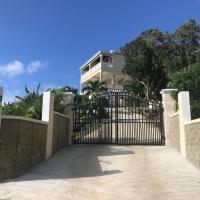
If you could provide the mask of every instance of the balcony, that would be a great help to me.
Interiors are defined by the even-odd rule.
[[[111,68],[113,68],[113,58],[109,55],[99,54],[94,60],[90,61],[85,64],[84,68],[81,69],[81,82],[84,82],[91,78],[94,78],[96,80],[100,79],[100,71],[110,71]]]
[[[103,64],[99,63],[98,64],[89,69],[88,71],[81,75],[81,82],[90,77],[90,76],[95,74],[100,71],[102,65]]]
[[[100,71],[101,69],[106,70],[106,68],[113,68],[113,64],[111,63],[101,62],[103,63],[99,63],[94,66],[88,70],[89,71],[83,72],[85,73],[81,75],[81,81],[83,81],[88,78],[92,75],[93,75]]]

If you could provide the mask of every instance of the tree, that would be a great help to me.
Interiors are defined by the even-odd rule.
[[[197,63],[190,66],[189,65],[189,69],[185,69],[178,71],[172,75],[171,74],[168,86],[170,88],[176,88],[180,91],[189,91],[190,93],[191,106],[192,116],[193,118],[198,117],[200,117],[200,102],[199,104],[200,96],[199,90],[200,86],[200,63]]]
[[[169,42],[168,44],[169,50],[165,57],[165,65],[168,72],[168,74],[173,73],[178,70],[186,68],[197,62],[200,62],[200,25],[198,24],[197,23],[195,19],[190,19],[189,21],[178,28],[173,34],[169,35]]]
[[[136,81],[137,80],[134,79],[130,80],[125,80],[123,84],[124,84],[124,90],[128,92],[132,92],[136,95],[140,95],[138,96],[145,98],[146,96],[144,92],[144,86]]]
[[[88,81],[87,85],[82,89],[82,92],[87,96],[90,98],[92,98],[96,96],[98,94],[106,92],[108,89],[104,86],[105,84],[105,82],[101,82],[98,80],[96,81]]]
[[[166,74],[164,68],[163,62],[165,50],[165,47],[168,43],[168,37],[157,29],[150,29],[152,30],[145,31],[137,38],[133,41],[121,48],[121,50],[125,58],[125,65],[123,69],[124,73],[129,75],[132,79],[134,81],[141,85],[142,85],[144,93],[147,99],[155,99],[159,98],[159,94],[160,90],[166,86],[167,81]]]
[[[181,27],[177,29],[174,35],[175,40],[182,52],[182,56],[184,57],[182,65],[187,67],[188,66],[199,61],[200,45],[200,25],[198,24],[197,23],[195,19],[190,19],[187,23],[182,25]]]
[[[77,99],[79,102],[78,106],[80,106],[84,117],[85,113],[87,113],[88,118],[90,118],[93,120],[98,120],[100,121],[108,117],[108,114],[105,108],[109,104],[108,100],[103,94],[109,90],[104,86],[105,84],[105,82],[101,82],[98,80],[96,81],[89,81],[86,86],[82,89],[83,95],[82,95],[78,98]]]

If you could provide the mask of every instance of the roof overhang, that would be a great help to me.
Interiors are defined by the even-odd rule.
[[[87,65],[96,59],[99,55],[103,54],[112,55],[118,53],[119,55],[119,52],[115,52],[103,51],[99,51],[95,54],[88,60],[80,67],[80,70],[87,66]]]

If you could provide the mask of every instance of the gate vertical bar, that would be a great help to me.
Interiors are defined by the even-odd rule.
[[[161,145],[165,145],[165,139],[164,126],[163,117],[163,113],[164,109],[162,103],[160,103],[160,131],[161,141]]]
[[[115,142],[117,145],[118,143],[118,105],[119,107],[118,102],[118,92],[116,92],[115,97],[115,125],[116,123],[115,130],[115,139],[116,137]]]

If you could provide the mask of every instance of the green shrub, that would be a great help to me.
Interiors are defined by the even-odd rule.
[[[25,85],[25,95],[21,97],[22,96],[16,96],[16,101],[15,101],[11,103],[5,103],[2,108],[2,115],[24,116],[27,117],[40,120],[42,115],[42,99],[43,95],[39,92],[40,90],[40,84],[38,84],[31,92]],[[47,89],[52,91],[53,92],[55,97],[54,102],[54,107],[55,111],[62,113],[65,108],[62,103],[63,97],[63,93],[66,92],[72,92],[76,94],[77,96],[77,89],[68,86],[64,86],[64,87],[56,89]]]
[[[191,103],[191,115],[192,119],[195,119],[200,117],[200,101],[194,101],[192,102]]]
[[[168,83],[169,88],[174,88],[179,90],[177,91],[189,91],[190,95],[191,107],[192,118],[200,118],[200,91],[199,93],[200,87],[200,63],[197,63],[192,65],[187,69],[185,69],[177,72],[169,76],[169,85]],[[172,96],[177,100],[177,94],[173,94]]]

